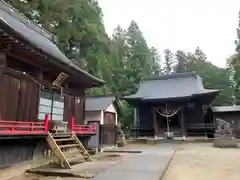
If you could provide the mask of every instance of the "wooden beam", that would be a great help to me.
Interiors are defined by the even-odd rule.
[[[46,63],[47,65],[47,62],[43,64],[41,63],[40,65],[40,61],[41,57],[40,56],[36,56],[35,54],[35,56],[30,54],[30,52],[28,51],[26,52],[25,50],[25,54],[23,51],[19,52],[20,51],[14,51],[13,49],[13,51],[6,53],[10,56],[17,59],[29,64],[39,68],[43,67]]]
[[[65,84],[64,87],[63,92],[64,90],[64,94],[72,95],[80,97],[83,97],[84,96],[84,92],[85,88],[69,87],[69,84]]]
[[[39,80],[43,80],[43,70],[44,69],[40,68],[37,74],[37,79]]]

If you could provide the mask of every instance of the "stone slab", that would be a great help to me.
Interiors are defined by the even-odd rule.
[[[151,148],[150,147],[146,148],[141,148],[142,152],[142,153],[127,159],[113,166],[104,172],[97,174],[94,179],[97,180],[113,180],[111,179],[118,180],[131,180],[135,179],[140,180],[159,180],[163,175],[175,152],[178,146],[178,143],[162,143],[160,144],[155,146]]]
[[[142,153],[142,151],[138,150],[105,150],[102,152],[111,153]]]
[[[61,168],[57,166],[53,165],[43,165],[45,166],[41,166],[31,169],[27,170],[27,173],[37,174],[45,176],[50,176],[67,177],[71,177],[88,178],[93,178],[94,176],[90,174],[79,171],[73,168],[74,169],[67,169]]]

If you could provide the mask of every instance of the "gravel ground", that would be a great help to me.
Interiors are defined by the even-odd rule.
[[[240,149],[225,149],[213,148],[211,143],[200,143],[192,144],[194,143],[188,144],[181,144],[174,157],[163,178],[163,180],[223,180],[240,180],[240,172],[239,168],[240,166]]]

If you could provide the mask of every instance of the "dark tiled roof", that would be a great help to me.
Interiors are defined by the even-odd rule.
[[[240,112],[240,106],[216,106],[212,108],[213,112]]]
[[[97,83],[103,84],[105,82],[91,75],[80,68],[72,61],[67,58],[51,40],[53,39],[53,36],[45,30],[36,25],[18,12],[9,5],[1,0],[0,1],[0,24],[2,24],[10,28],[22,38],[23,38],[38,49],[43,52],[47,55],[54,58],[57,62],[75,70],[93,81]]]
[[[175,73],[164,75],[152,77],[149,77],[143,78],[143,81],[160,80],[166,80],[179,78],[190,77],[196,77],[197,75],[197,73],[195,72],[187,72],[185,73]]]
[[[212,93],[216,93],[220,91],[218,90],[205,89],[203,86],[201,77],[200,77],[194,72],[190,73],[182,73],[169,75],[165,75],[157,77],[143,79],[137,92],[138,93],[128,96],[126,96],[122,99],[131,100],[136,99],[148,101],[153,100],[163,100],[179,98],[191,97],[195,95],[202,95]]]
[[[109,106],[110,104],[115,103],[113,102],[117,99],[115,97],[111,96],[100,96],[98,97],[89,97],[86,99],[85,110],[88,111],[89,111],[106,110]]]

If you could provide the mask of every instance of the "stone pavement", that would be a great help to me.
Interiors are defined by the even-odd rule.
[[[165,143],[161,143],[151,148],[146,148],[136,149],[138,150],[142,150],[142,153],[135,156],[130,157],[119,163],[115,164],[103,171],[96,175],[94,179],[97,180],[132,180],[159,180],[159,179],[164,173],[179,143],[175,143],[167,142]]]

